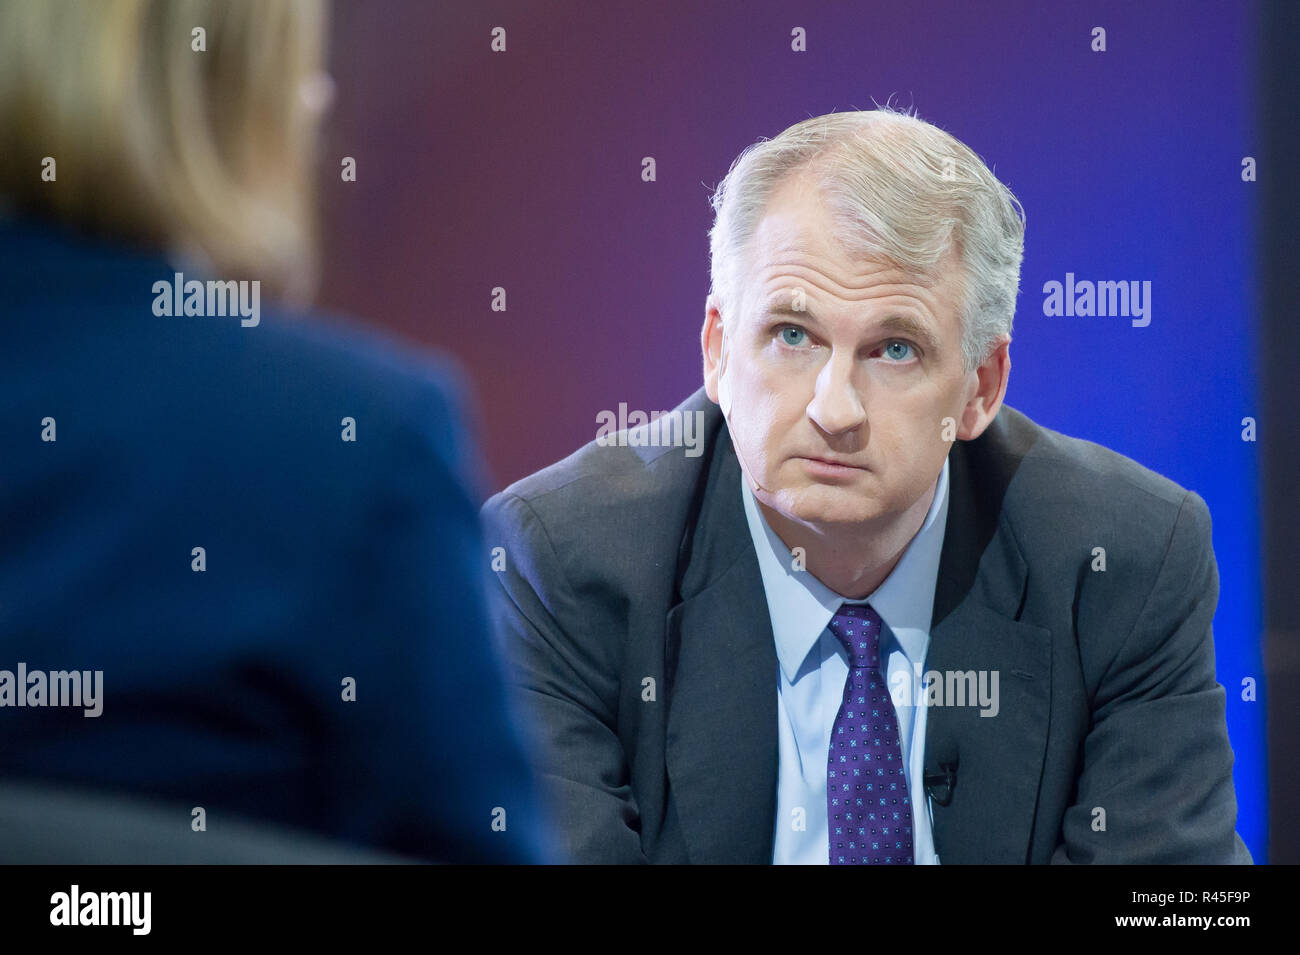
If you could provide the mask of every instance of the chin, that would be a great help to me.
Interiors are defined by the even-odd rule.
[[[789,519],[816,526],[858,524],[878,518],[882,514],[877,502],[853,487],[830,487],[823,485],[812,485],[804,487],[785,489],[777,495],[773,506]]]

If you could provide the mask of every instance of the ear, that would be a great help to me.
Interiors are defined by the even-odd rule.
[[[701,344],[703,356],[703,371],[704,383],[707,395],[714,403],[718,403],[718,376],[722,342],[722,317],[716,298],[711,295],[706,298],[706,313],[701,333]]]
[[[1008,382],[1011,365],[1009,353],[1010,337],[1003,335],[987,358],[972,374],[975,378],[974,389],[963,408],[961,422],[957,435],[960,440],[972,440],[979,437],[993,420],[1002,404]]]

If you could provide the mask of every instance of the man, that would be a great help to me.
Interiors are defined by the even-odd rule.
[[[701,336],[705,386],[672,413],[703,422],[703,454],[663,446],[664,421],[590,445],[489,500],[489,545],[506,548],[499,615],[520,696],[533,715],[535,744],[570,851],[581,861],[867,863],[1250,862],[1237,833],[1223,690],[1215,681],[1211,622],[1219,588],[1206,505],[1197,495],[1106,449],[1047,430],[1003,403],[1010,367],[1009,340],[1024,245],[1017,201],[966,146],[913,116],[881,110],[815,117],[745,151],[717,191],[711,289]]]

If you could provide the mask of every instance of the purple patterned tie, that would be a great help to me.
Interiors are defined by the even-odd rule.
[[[879,667],[879,642],[883,620],[868,604],[844,605],[827,625],[849,653],[849,670],[839,711],[834,722],[828,756],[827,800],[828,800],[829,864],[913,864],[912,816],[895,709]]]

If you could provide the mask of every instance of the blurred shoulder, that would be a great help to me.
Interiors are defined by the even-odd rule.
[[[16,420],[53,415],[95,437],[101,454],[125,462],[141,456],[198,462],[220,471],[274,468],[303,487],[336,483],[333,472],[351,481],[382,476],[408,463],[468,476],[481,500],[481,466],[472,437],[477,429],[470,383],[451,357],[321,309],[293,309],[264,298],[251,280],[223,283],[185,274],[155,251],[86,236],[47,223],[0,223],[0,278],[9,305],[1,320],[9,347],[0,354],[0,365],[18,404]],[[191,279],[206,292],[206,308],[193,315],[171,304],[187,297]],[[254,316],[246,321],[225,305],[236,295]],[[230,285],[217,300],[223,307],[213,310],[213,285]]]

